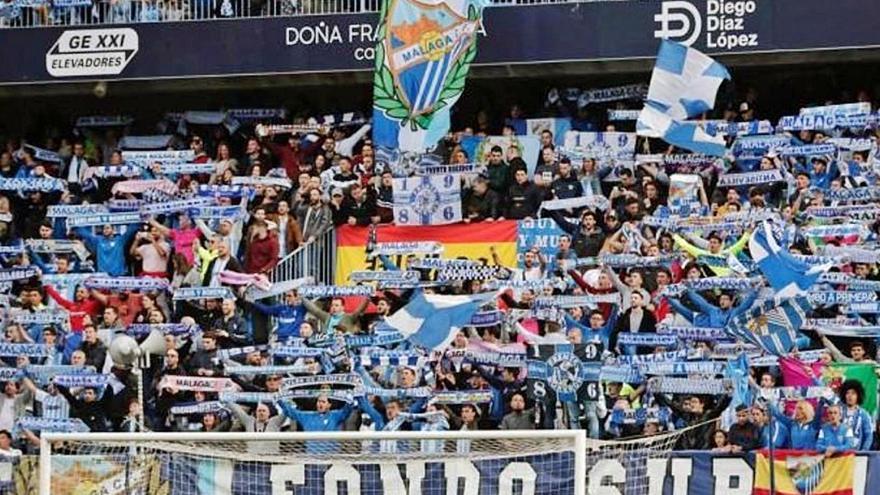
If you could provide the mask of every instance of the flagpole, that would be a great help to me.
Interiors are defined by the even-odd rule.
[[[768,438],[770,462],[770,495],[776,495],[775,478],[775,468],[774,445],[774,423],[775,419],[773,413],[769,414],[769,433]]]

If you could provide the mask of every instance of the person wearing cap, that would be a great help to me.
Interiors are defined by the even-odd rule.
[[[830,186],[831,181],[837,177],[839,173],[838,167],[829,167],[828,158],[824,156],[815,156],[811,158],[811,163],[812,167],[809,171],[810,179],[812,185],[826,191]]]

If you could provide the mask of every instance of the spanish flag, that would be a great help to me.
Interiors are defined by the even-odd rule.
[[[774,450],[773,470],[775,479],[775,488],[774,495],[853,495],[854,462],[855,456],[853,452],[835,454],[830,456],[815,452],[791,450]],[[770,464],[768,450],[763,450],[756,453],[753,495],[771,495]]]
[[[492,256],[489,248],[494,246],[502,265],[512,268],[516,266],[517,221],[500,221],[469,224],[460,224],[436,226],[404,227],[382,225],[377,228],[376,242],[440,242],[443,246],[442,258],[453,258],[464,257],[474,260],[484,259],[492,265]],[[366,250],[369,232],[368,227],[346,226],[337,228],[336,285],[346,285],[350,283],[348,278],[352,272],[362,270],[382,270],[381,264],[376,259],[368,260]],[[403,257],[393,260],[403,269]]]

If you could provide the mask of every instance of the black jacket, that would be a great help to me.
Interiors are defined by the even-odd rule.
[[[523,184],[514,183],[510,186],[507,198],[508,202],[505,217],[511,219],[522,219],[528,217],[535,217],[542,201],[544,195],[532,182],[528,181]]]
[[[463,218],[469,218],[472,214],[477,216],[472,220],[479,221],[491,218],[495,219],[499,216],[498,211],[499,200],[497,193],[490,189],[487,189],[486,193],[481,196],[476,194],[473,190],[468,191],[464,196],[463,205]]]

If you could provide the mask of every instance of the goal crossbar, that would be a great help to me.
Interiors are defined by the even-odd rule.
[[[321,442],[344,441],[352,442],[387,441],[494,441],[505,441],[553,440],[567,442],[573,455],[574,495],[584,495],[586,491],[586,455],[588,445],[585,430],[492,430],[488,431],[414,431],[392,432],[279,432],[251,433],[247,432],[210,433],[202,432],[180,433],[151,432],[147,433],[46,433],[41,438],[40,460],[39,465],[40,495],[50,495],[52,480],[53,448],[55,443],[79,443],[95,445],[123,445],[151,447],[177,445],[185,446],[188,442],[203,445],[212,443],[235,442],[244,444],[251,442]],[[335,460],[330,455],[325,461],[331,463]],[[363,462],[369,462],[369,458],[365,458]],[[210,451],[204,454],[210,456]]]

